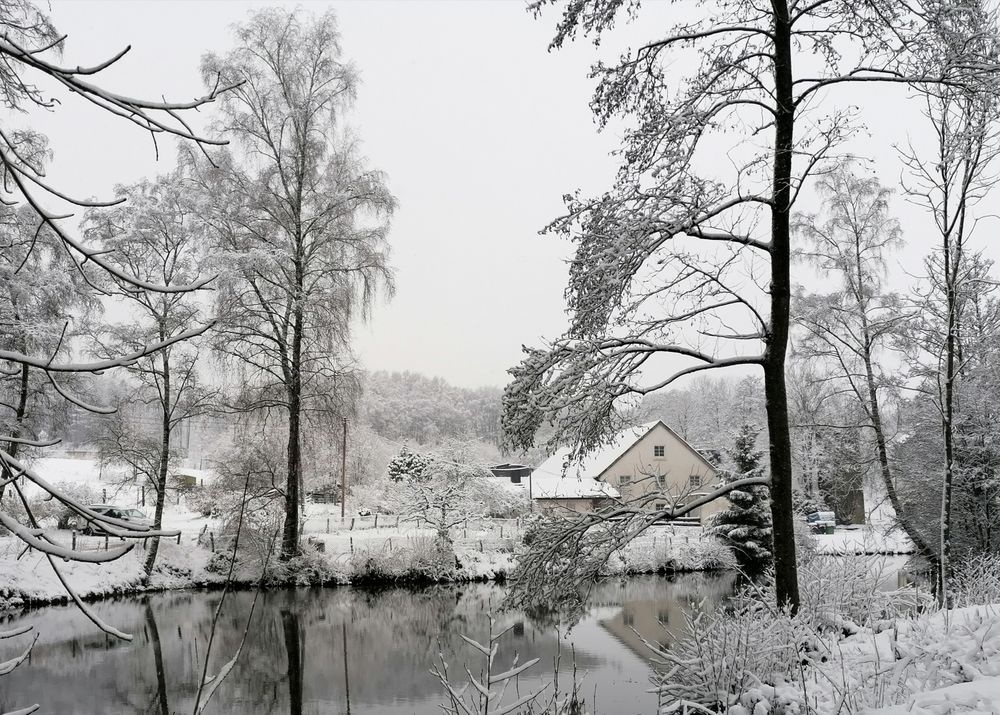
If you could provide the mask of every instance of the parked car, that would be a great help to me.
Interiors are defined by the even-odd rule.
[[[143,527],[152,528],[152,522],[145,513],[137,509],[104,504],[87,505],[88,509],[102,515],[121,520],[127,521]],[[82,532],[89,535],[101,535],[106,533],[99,522],[87,521],[83,527]]]
[[[806,521],[811,530],[816,533],[833,533],[836,523],[835,513],[832,511],[816,511],[806,515]]]

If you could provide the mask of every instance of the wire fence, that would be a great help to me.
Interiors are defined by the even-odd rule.
[[[423,520],[395,515],[377,514],[365,516],[349,516],[341,517],[328,514],[311,515],[305,514],[302,523],[302,534],[332,534],[345,532],[386,531],[384,530],[421,532],[430,529]],[[522,533],[525,523],[523,519],[468,518],[451,529],[452,533],[471,533],[477,536],[496,534],[500,539]]]

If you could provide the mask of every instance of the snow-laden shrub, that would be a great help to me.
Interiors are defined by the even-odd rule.
[[[882,590],[881,585],[889,568],[885,556],[852,555],[848,556],[815,556],[800,562],[798,569],[800,600],[799,616],[817,630],[835,629],[851,633],[893,614],[899,610],[892,601],[903,596],[895,592]],[[770,584],[766,590],[766,597],[773,600]]]
[[[226,500],[226,491],[213,487],[205,487],[191,491],[185,495],[184,500],[187,508],[205,517],[222,518],[224,506],[228,506],[232,504],[224,503],[232,500]]]
[[[758,712],[757,706],[767,695],[760,690],[762,685],[792,678],[798,666],[800,644],[808,639],[809,634],[802,622],[772,608],[753,592],[743,591],[735,597],[730,607],[711,613],[699,610],[685,614],[685,635],[666,650],[649,644],[666,668],[659,677],[658,696],[661,713],[697,712],[699,708],[721,713]]]
[[[717,539],[710,537],[693,537],[683,541],[683,536],[672,539],[662,538],[652,539],[646,535],[630,542],[620,554],[609,561],[608,568],[609,573],[668,573],[732,569],[737,568],[737,561],[731,550]]]
[[[809,671],[810,666],[822,671],[824,663],[841,658],[848,661],[866,650],[875,636],[873,627],[882,627],[884,618],[895,613],[896,594],[879,590],[886,560],[876,557],[814,557],[799,564],[800,610],[794,617],[775,608],[773,581],[741,591],[727,608],[689,615],[685,634],[667,651],[657,651],[668,667],[659,680],[662,712],[680,712],[690,704],[733,715],[804,712],[813,712],[816,674]],[[878,657],[892,660],[891,647],[883,653],[873,646],[877,655],[860,657],[842,672],[824,672],[822,692],[835,699],[850,696],[854,702],[879,703],[887,696],[889,683],[878,663]],[[849,634],[857,641],[843,641]]]
[[[953,603],[956,607],[1000,603],[1000,554],[983,553],[966,558],[955,570],[951,584]]]
[[[333,583],[346,583],[348,579],[345,570],[339,567],[337,563],[328,559],[320,552],[307,542],[302,547],[298,555],[286,561],[280,561],[272,557],[264,578],[265,585],[287,585],[308,586],[323,585]]]
[[[517,518],[528,512],[530,508],[530,502],[527,496],[527,490],[523,489],[519,492],[514,492],[501,486],[497,478],[476,478],[475,487],[483,516],[490,518],[497,518],[506,519]]]
[[[437,539],[429,537],[411,537],[404,540],[396,540],[391,547],[384,543],[377,546],[365,546],[356,550],[350,561],[351,581],[375,580],[380,581],[441,581],[450,580],[457,570],[456,557],[451,547]]]

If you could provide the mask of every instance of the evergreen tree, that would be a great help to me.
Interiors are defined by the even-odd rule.
[[[726,494],[730,507],[716,515],[710,532],[733,550],[742,567],[749,572],[758,572],[771,563],[773,555],[772,528],[767,488],[762,486],[752,486],[733,490]],[[745,422],[740,428],[730,456],[733,462],[733,469],[725,472],[722,479],[726,483],[763,474],[762,460],[763,452],[755,447],[759,430]]]

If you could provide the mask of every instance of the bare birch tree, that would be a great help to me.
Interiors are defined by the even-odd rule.
[[[721,0],[700,5],[698,21],[681,23],[616,62],[593,67],[598,83],[592,106],[601,124],[625,119],[622,161],[613,189],[595,199],[567,195],[567,214],[549,226],[577,243],[566,294],[571,322],[565,335],[544,348],[529,348],[505,394],[504,426],[509,446],[527,447],[544,421],[557,425],[550,443],[571,442],[577,455],[597,447],[616,431],[620,402],[661,389],[687,374],[739,365],[760,365],[764,373],[770,465],[769,487],[774,535],[777,603],[795,610],[798,603],[792,504],[792,459],[785,377],[790,318],[791,217],[794,205],[811,175],[828,167],[852,126],[850,108],[832,102],[846,88],[863,81],[909,85],[951,81],[958,69],[980,64],[975,47],[949,57],[917,57],[913,51],[948,8],[936,2],[902,3],[881,0],[753,3],[745,0]],[[551,46],[556,49],[579,34],[601,37],[624,14],[635,17],[639,2],[568,2]],[[729,174],[720,180],[697,172],[711,143],[721,157],[731,145]],[[680,82],[670,61],[684,48],[696,48],[699,66]],[[531,6],[539,12],[550,0],[539,0]]]
[[[880,358],[898,334],[906,315],[898,296],[883,290],[889,253],[902,243],[901,227],[889,211],[890,189],[881,185],[876,178],[859,176],[846,166],[821,178],[817,186],[823,201],[823,214],[801,214],[794,220],[793,231],[804,239],[800,254],[825,275],[836,278],[840,284],[834,293],[803,295],[794,321],[807,332],[797,348],[805,358],[820,359],[832,372],[837,389],[831,394],[846,394],[856,403],[873,438],[882,484],[900,525],[922,554],[933,558],[932,540],[922,533],[899,498],[889,459],[889,438],[883,419],[885,392],[899,387],[899,381],[891,379],[880,366]],[[832,429],[852,429],[852,424],[831,424]]]
[[[240,369],[246,387],[234,407],[243,410],[276,410],[287,422],[287,471],[284,489],[285,511],[281,558],[286,560],[298,552],[300,492],[303,480],[301,434],[306,417],[348,413],[357,384],[350,346],[351,321],[357,313],[366,314],[380,287],[393,288],[387,248],[388,218],[396,205],[381,173],[367,168],[343,124],[342,115],[356,94],[357,72],[342,57],[333,12],[317,17],[269,9],[258,12],[236,30],[237,47],[224,56],[207,55],[202,62],[206,81],[221,76],[226,84],[242,83],[223,97],[220,128],[235,139],[242,152],[216,157],[216,167],[203,167],[198,176],[208,197],[201,217],[209,224],[221,255],[222,279],[219,286],[217,348]]]
[[[963,368],[961,341],[963,313],[969,291],[968,283],[977,273],[968,243],[978,224],[973,208],[987,195],[997,177],[992,168],[1000,152],[1000,89],[994,79],[986,92],[964,83],[920,85],[919,89],[924,105],[923,113],[935,139],[932,151],[924,152],[911,145],[900,152],[911,176],[903,183],[907,197],[928,212],[940,241],[927,263],[928,285],[922,290],[909,332],[918,339],[909,345],[922,354],[923,377],[930,377],[934,386],[931,395],[940,411],[943,448],[938,556],[938,598],[942,604],[947,602],[950,547],[951,500],[955,469],[955,421],[957,384]],[[981,66],[995,67],[1000,59],[1000,43],[994,31],[997,23],[996,14],[973,0],[955,3],[954,11],[942,16],[921,51],[933,62],[957,57],[976,58],[961,68],[964,74],[978,73]]]
[[[167,285],[196,283],[200,279],[198,265],[204,258],[204,236],[194,214],[188,185],[177,171],[172,174],[118,189],[118,194],[125,202],[109,209],[89,211],[84,225],[86,238],[110,251],[106,260],[125,274],[149,282],[161,282]],[[171,344],[125,368],[138,384],[138,391],[127,399],[154,408],[157,435],[150,440],[136,421],[134,411],[110,423],[103,443],[103,454],[130,467],[147,482],[155,496],[153,528],[161,529],[169,469],[177,458],[174,434],[184,422],[209,411],[214,395],[198,376],[198,350],[194,341]],[[115,324],[101,324],[93,337],[97,354],[109,360],[135,351],[144,344],[165,343],[202,322],[196,296],[190,293],[159,293],[136,290],[130,281],[112,276],[101,285],[106,293],[128,306],[129,317]],[[159,546],[159,538],[151,540],[144,565],[147,576],[152,572]]]

